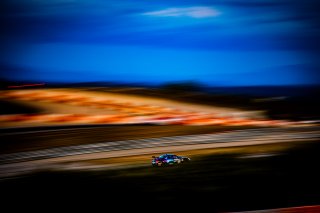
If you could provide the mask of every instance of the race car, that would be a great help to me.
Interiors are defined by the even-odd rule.
[[[192,160],[188,157],[184,156],[180,156],[172,154],[164,154],[157,157],[156,156],[152,156],[152,166],[165,166],[178,164],[188,162]]]

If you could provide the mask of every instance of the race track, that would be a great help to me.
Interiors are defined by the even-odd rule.
[[[320,127],[295,127],[293,128],[267,128],[239,130],[228,132],[209,134],[190,135],[169,137],[152,138],[135,140],[107,141],[99,143],[71,146],[60,147],[40,150],[5,154],[0,155],[0,176],[5,176],[22,172],[29,172],[38,168],[42,168],[52,164],[74,161],[78,161],[119,157],[151,154],[158,153],[173,152],[200,149],[205,149],[221,147],[243,146],[273,143],[290,142],[317,140],[320,138]]]

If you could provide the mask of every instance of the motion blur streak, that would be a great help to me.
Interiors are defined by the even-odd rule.
[[[150,154],[161,151],[179,151],[197,149],[202,149],[219,147],[238,146],[262,144],[287,142],[319,140],[320,136],[320,131],[318,127],[306,127],[304,128],[286,128],[280,129],[274,128],[241,130],[228,133],[209,134],[201,135],[155,138],[136,140],[130,140],[109,142],[56,148],[18,153],[6,154],[0,155],[1,172],[1,176],[13,175],[22,171],[29,172],[38,166],[50,166],[50,162],[66,161],[68,156],[74,161],[87,159],[97,159],[101,158],[127,156],[142,154]],[[18,164],[15,162],[26,162],[30,160],[29,164]],[[51,158],[56,158],[52,161],[50,161]]]
[[[31,84],[17,85],[13,85],[7,87],[9,88],[14,88],[29,87],[43,86],[46,84],[44,83],[40,83],[38,84]]]
[[[233,212],[229,212],[232,213],[315,213],[320,212],[320,206],[318,205],[314,205],[316,206],[301,206],[297,207],[283,208],[273,209],[261,210],[249,211]]]
[[[123,95],[116,98],[107,93],[87,92],[73,89],[63,90],[46,89],[44,90],[24,90],[2,91],[1,94],[3,100],[17,100],[27,104],[30,103],[36,106],[45,107],[52,111],[50,114],[41,112],[37,114],[20,114],[4,115],[0,116],[0,120],[3,127],[33,125],[31,126],[42,125],[52,125],[61,123],[80,124],[96,123],[97,124],[136,124],[143,123],[166,124],[197,125],[257,126],[289,126],[305,124],[305,121],[299,122],[267,119],[261,112],[257,111],[242,110],[230,108],[205,107],[200,105],[174,104],[167,102],[155,101],[147,98],[131,99]],[[62,110],[69,107],[73,107],[72,114]],[[63,113],[59,113],[58,109]]]

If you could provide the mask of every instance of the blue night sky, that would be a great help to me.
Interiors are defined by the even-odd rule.
[[[320,26],[320,3],[316,0],[303,1],[298,0],[141,0],[10,0],[1,2],[1,57],[0,62],[1,78],[15,80],[29,80],[47,82],[76,82],[107,81],[158,84],[176,81],[193,81],[214,86],[282,85],[318,84],[319,80]]]

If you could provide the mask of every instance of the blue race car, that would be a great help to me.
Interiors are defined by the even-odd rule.
[[[152,161],[152,166],[165,166],[178,164],[188,162],[191,160],[189,157],[175,155],[173,154],[163,154],[158,157],[152,156],[153,160]]]

